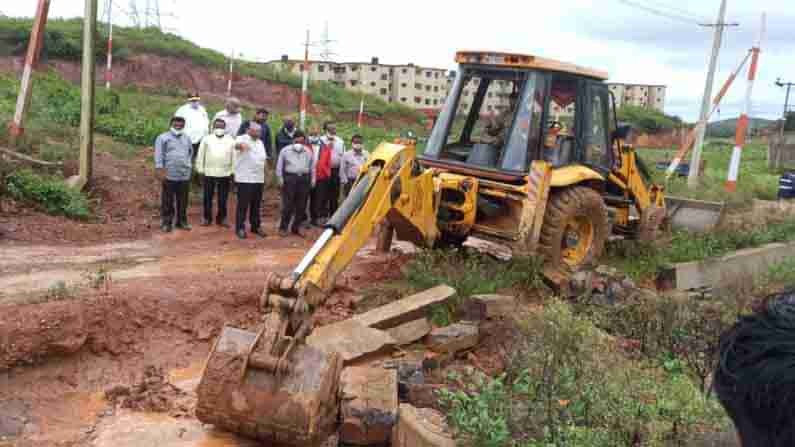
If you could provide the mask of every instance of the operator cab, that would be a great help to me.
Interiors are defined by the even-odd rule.
[[[606,73],[569,64],[531,56],[501,53],[459,52],[456,59],[459,64],[449,95],[438,117],[421,160],[425,166],[467,171],[504,180],[522,180],[533,160],[547,160],[555,169],[572,164],[586,165],[603,174],[610,170],[614,159],[611,149],[610,135],[615,128],[614,108],[608,88],[603,81],[608,78]]]

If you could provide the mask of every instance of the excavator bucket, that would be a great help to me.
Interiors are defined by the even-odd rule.
[[[339,408],[338,393],[339,379],[343,362],[336,353],[327,354],[302,342],[309,326],[301,326],[293,336],[286,335],[292,325],[295,312],[286,310],[295,300],[272,296],[271,301],[282,302],[281,310],[272,308],[259,332],[252,332],[228,326],[224,327],[209,356],[197,392],[196,417],[203,422],[271,445],[290,446],[317,446],[326,441],[335,429]]]

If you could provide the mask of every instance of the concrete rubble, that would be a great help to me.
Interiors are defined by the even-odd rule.
[[[398,346],[407,345],[413,343],[427,335],[432,329],[430,324],[426,318],[421,318],[414,321],[403,324],[394,328],[387,329],[386,331],[395,341]]]
[[[444,416],[439,412],[429,408],[417,408],[407,404],[400,404],[399,421],[394,430],[392,447],[454,447],[456,444],[449,429],[444,421]]]
[[[479,329],[477,323],[471,322],[462,322],[441,328],[437,328],[431,331],[427,338],[427,344],[432,351],[442,354],[453,354],[471,349],[478,344],[479,336]]]
[[[397,371],[373,366],[352,366],[344,369],[341,378],[341,390],[342,394],[340,439],[343,443],[357,445],[375,445],[387,443],[398,418],[398,404]]]
[[[494,319],[511,315],[516,309],[516,299],[512,296],[492,294],[486,294],[484,295],[473,295],[464,305],[464,319],[471,321],[477,321],[489,319]]]
[[[441,285],[377,308],[365,313],[357,315],[352,319],[365,326],[383,330],[396,327],[402,324],[424,317],[426,312],[431,306],[445,302],[456,293],[455,289],[446,285]]]
[[[308,345],[315,347],[325,352],[337,352],[342,356],[344,364],[348,364],[365,356],[389,350],[398,343],[386,332],[364,326],[355,320],[346,320],[341,322],[315,329],[306,341]]]

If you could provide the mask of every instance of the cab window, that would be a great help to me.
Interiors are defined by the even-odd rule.
[[[586,164],[595,167],[609,169],[611,157],[609,147],[609,138],[607,92],[603,85],[591,85],[589,88],[589,94],[591,102],[586,118],[586,124],[584,136],[585,146],[583,161]]]
[[[542,152],[542,158],[550,163],[555,167],[561,167],[572,163],[576,158],[576,143],[577,139],[576,126],[578,115],[578,84],[576,80],[568,78],[556,76],[552,78],[545,113],[546,121]]]

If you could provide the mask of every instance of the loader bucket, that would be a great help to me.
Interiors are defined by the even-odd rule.
[[[289,368],[283,369],[274,365],[268,353],[264,352],[257,333],[226,326],[222,331],[209,356],[197,392],[196,416],[202,422],[212,424],[219,428],[261,441],[267,445],[302,446],[318,446],[328,438],[335,428],[338,414],[338,387],[342,361],[337,354],[327,354],[303,343],[297,343],[288,358]]]
[[[667,217],[673,228],[678,229],[682,229],[700,233],[712,231],[720,224],[724,216],[725,202],[715,202],[695,200],[669,196],[665,198],[667,213]]]

